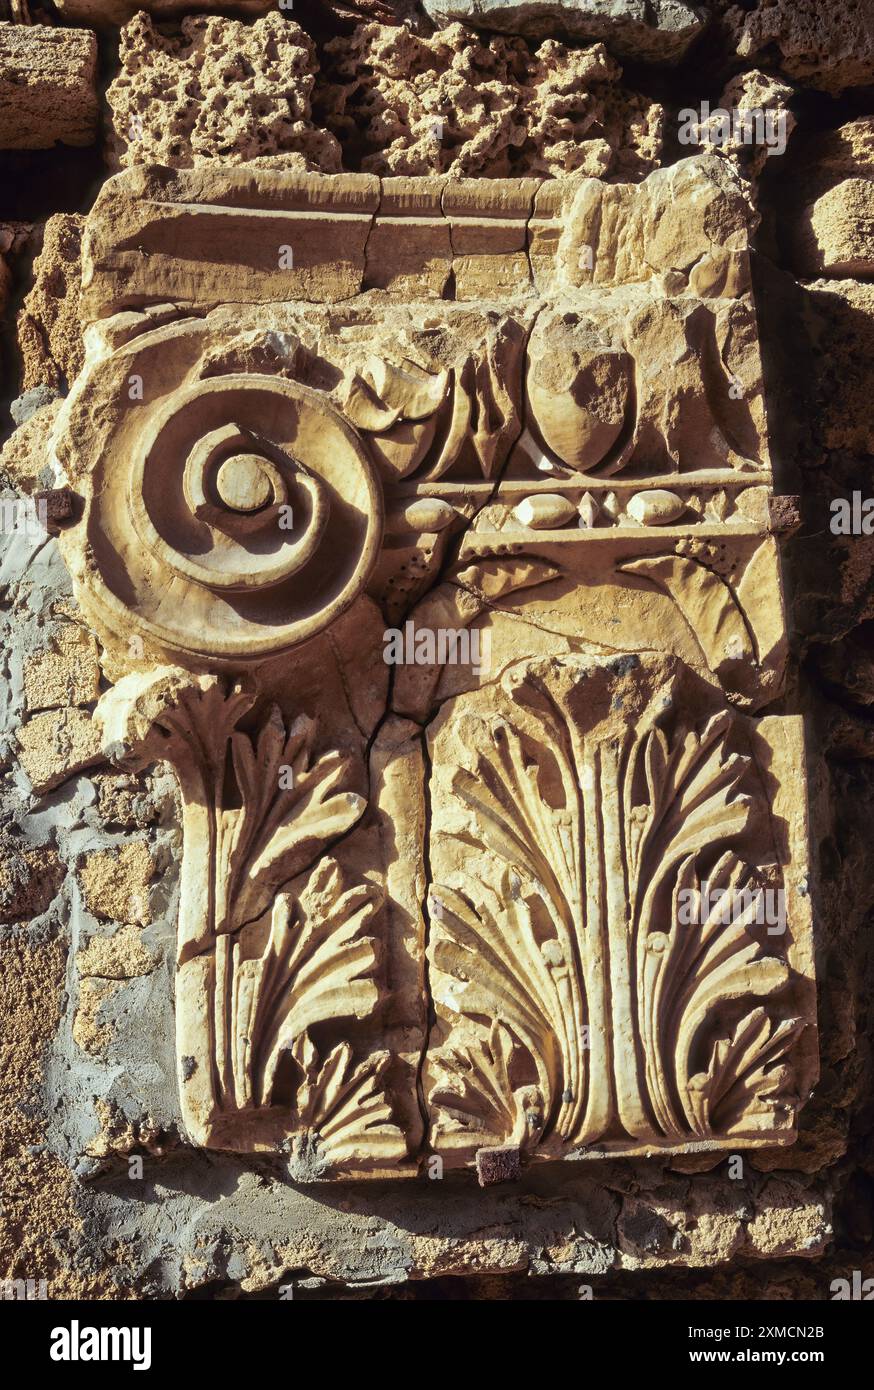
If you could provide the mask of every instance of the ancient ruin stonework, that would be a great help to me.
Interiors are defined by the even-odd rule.
[[[479,1298],[594,1297],[832,1298],[834,1280],[869,1277],[874,1201],[868,1034],[872,684],[869,633],[874,582],[866,508],[874,164],[861,41],[845,65],[825,17],[812,35],[781,7],[563,2],[420,6],[55,2],[0,11],[0,145],[15,195],[0,212],[5,422],[0,460],[4,671],[0,752],[0,963],[4,992],[0,1246],[5,1280],[47,1279],[51,1298],[154,1299],[418,1288],[451,1274]],[[45,175],[64,168],[72,145],[89,149],[75,193],[45,205]],[[861,92],[834,111],[804,97],[806,85]]]
[[[60,542],[79,603],[114,683],[93,709],[103,753],[114,761],[170,762],[180,782],[184,839],[177,942],[176,1043],[183,1125],[195,1141],[223,1149],[280,1149],[326,1173],[403,1172],[425,1144],[448,1163],[473,1161],[493,1143],[548,1157],[787,1141],[816,1072],[802,732],[797,718],[747,718],[783,688],[786,645],[746,241],[750,215],[737,179],[714,157],[681,162],[635,186],[353,176],[127,175],[107,186],[84,229],[82,312],[90,356],[55,421],[48,447],[83,508]],[[780,955],[743,920],[727,932],[708,905],[695,931],[668,930],[684,891],[739,889],[751,874],[789,897],[793,937]],[[385,741],[401,719],[419,787],[382,805],[394,768]],[[447,629],[489,656],[443,664],[439,646]],[[388,680],[387,614],[414,647]],[[344,688],[339,710],[310,693],[314,669]],[[384,830],[425,837],[399,866]],[[289,1110],[286,1055],[307,1078]],[[403,949],[414,971],[395,983],[390,961]],[[267,269],[275,246],[289,246],[289,268]],[[679,216],[688,273],[674,270]],[[355,723],[347,692],[354,679],[362,711]],[[395,1048],[386,1013],[406,1026]],[[686,365],[653,379],[659,361]]]

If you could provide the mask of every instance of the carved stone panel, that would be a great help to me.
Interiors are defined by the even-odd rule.
[[[484,1143],[500,1143],[552,1157],[747,1144],[790,1139],[806,1067],[798,1048],[811,1002],[806,884],[785,852],[803,789],[797,778],[804,752],[797,720],[749,720],[726,707],[710,686],[677,659],[651,655],[596,658],[574,654],[509,664],[495,689],[448,701],[432,728],[431,959],[436,1018],[425,1066],[436,1148],[469,1157]],[[792,931],[784,933],[783,904],[791,904]]]
[[[802,726],[797,718],[762,712],[782,691],[787,639],[748,245],[752,217],[740,183],[720,158],[704,155],[653,173],[641,183],[270,174],[256,169],[134,170],[106,184],[86,227],[84,285],[88,362],[59,413],[52,442],[57,471],[76,496],[61,544],[80,604],[100,642],[107,689],[96,710],[103,756],[131,765],[169,764],[178,782],[184,836],[176,975],[176,1054],[183,1123],[192,1144],[241,1151],[287,1152],[297,1177],[413,1175],[426,1156],[478,1167],[490,1147],[523,1161],[790,1143],[817,1069]]]

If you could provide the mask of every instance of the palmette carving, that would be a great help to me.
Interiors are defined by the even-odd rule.
[[[804,1024],[792,1008],[792,967],[756,921],[763,870],[750,868],[740,851],[756,811],[760,834],[769,816],[749,758],[735,749],[737,717],[724,709],[691,726],[683,704],[701,699],[682,671],[661,660],[627,657],[601,663],[570,657],[509,667],[489,708],[468,702],[441,717],[431,745],[436,762],[444,767],[448,739],[463,759],[457,771],[436,774],[437,808],[431,842],[432,986],[439,1020],[426,1063],[435,1146],[467,1154],[486,1143],[510,1143],[556,1156],[573,1148],[637,1148],[753,1142],[764,1132],[777,1141],[791,1130],[796,1104],[785,1059]],[[700,892],[704,878],[717,905],[685,925],[680,905]],[[723,894],[746,904],[723,925]]]
[[[337,864],[326,858],[306,881],[298,899],[284,892],[277,897],[264,919],[219,939],[215,963],[216,980],[225,982],[216,989],[216,1066],[222,1088],[217,1100],[221,1111],[273,1103],[281,1054],[292,1051],[312,1025],[329,1020],[345,1008],[354,1017],[366,1017],[376,1004],[377,988],[368,975],[376,966],[375,942],[364,932],[374,912],[373,895],[364,888],[343,893]],[[261,952],[257,949],[266,930],[267,939]]]

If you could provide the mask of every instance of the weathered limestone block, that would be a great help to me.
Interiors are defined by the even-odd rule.
[[[117,852],[111,849],[94,851],[87,855],[78,875],[84,902],[89,912],[98,917],[138,926],[147,925],[151,920],[149,897],[149,885],[155,876],[155,862],[145,841],[135,840],[124,844]]]
[[[863,455],[874,455],[874,416],[871,411],[870,364],[874,357],[874,286],[871,282],[845,279],[811,281],[806,287],[817,322],[821,345],[819,368],[822,383],[819,392],[822,408],[817,421],[818,434],[826,448]]]
[[[84,350],[79,312],[81,237],[85,219],[75,214],[58,214],[47,221],[43,229],[41,249],[33,268],[33,284],[26,297],[17,321],[17,340],[22,359],[21,392],[40,386],[62,389],[76,378],[83,364]]]
[[[809,223],[804,232],[804,243],[801,259],[801,269],[808,274],[826,274],[846,277],[871,275],[874,271],[874,178],[846,179],[819,197],[809,210]]]
[[[98,111],[96,87],[97,46],[95,36],[87,31],[0,23],[0,149],[46,149],[58,143],[76,146],[90,145],[96,138]]]
[[[33,1104],[33,1095],[41,1083],[44,1053],[62,1022],[66,959],[65,943],[57,938],[40,941],[11,937],[0,943],[0,998],[3,1004],[4,1029],[0,1047],[0,1161],[3,1181],[3,1201],[0,1207],[0,1243],[5,1259],[4,1273],[15,1278],[32,1277],[29,1271],[42,1270],[54,1288],[63,1287],[72,1298],[93,1292],[98,1281],[70,1270],[70,1262],[52,1241],[61,1229],[75,1225],[74,1194],[75,1181],[69,1169],[47,1144],[47,1117],[44,1108]]]
[[[75,961],[76,970],[82,979],[119,980],[132,979],[149,973],[156,967],[156,958],[143,944],[140,933],[135,925],[127,925],[107,937],[92,936],[85,947],[78,952]]]
[[[793,204],[793,217],[790,238],[798,271],[805,276],[833,275],[838,277],[869,276],[874,272],[874,118],[863,117],[805,142],[792,163],[799,184]]]
[[[459,21],[478,29],[537,38],[552,35],[586,41],[601,40],[618,56],[641,61],[671,62],[679,60],[704,27],[706,12],[703,6],[694,7],[681,0],[559,0],[424,0],[424,7],[436,22],[443,24]]]
[[[129,773],[161,763],[178,781],[183,844],[175,954],[175,1041],[181,1124],[193,1145],[283,1157],[295,1179],[414,1176],[429,1156],[499,1182],[539,1159],[711,1153],[788,1145],[817,1071],[803,742],[798,718],[762,712],[784,687],[787,642],[758,338],[748,265],[753,213],[730,162],[708,154],[626,183],[282,173],[224,167],[133,169],[108,182],[87,221],[82,254],[86,363],[52,425],[47,449],[76,500],[60,541],[79,605],[100,643],[105,689],[91,720],[102,759]],[[79,872],[91,910],[136,929],[126,867],[102,849]],[[85,990],[78,1033],[84,1049],[100,1051],[111,997]],[[631,1208],[623,1234],[631,1261],[640,1259]]]
[[[77,1004],[71,1032],[74,1041],[81,1050],[94,1056],[100,1056],[112,1042],[113,1032],[111,1027],[101,1016],[102,1005],[117,993],[119,986],[113,978],[89,977],[80,979]]]
[[[857,4],[824,4],[819,0],[757,0],[753,6],[731,6],[727,17],[735,33],[738,55],[756,61],[765,56],[792,80],[833,93],[870,83],[874,77],[874,8],[865,0]]]
[[[636,180],[657,166],[664,114],[660,104],[620,85],[621,70],[602,45],[573,49],[549,39],[533,53],[522,39],[495,37],[488,40],[456,23],[425,38],[406,29],[371,22],[325,44],[324,75],[317,89],[316,109],[343,147],[345,165],[384,175],[452,174],[461,177],[578,173]]]
[[[522,39],[484,39],[458,23],[425,38],[402,26],[368,23],[325,44],[325,71],[319,75],[314,46],[302,28],[273,13],[249,26],[216,17],[184,19],[180,37],[163,37],[145,14],[129,22],[121,34],[122,71],[106,93],[113,114],[112,159],[117,168],[153,161],[179,169],[216,160],[280,169],[337,171],[343,165],[379,174],[415,175],[440,172],[463,176],[582,172],[594,176],[639,179],[658,163],[663,115],[661,105],[620,86],[621,69],[601,46],[574,50],[550,39],[533,54]]]
[[[41,795],[60,785],[76,772],[102,762],[99,731],[90,714],[83,710],[74,708],[37,713],[29,718],[16,735],[21,764],[36,794]]]
[[[111,26],[120,26],[140,11],[155,15],[158,20],[172,18],[205,10],[257,16],[277,8],[277,0],[54,0],[55,8],[66,21],[96,28]]]
[[[276,10],[250,25],[212,15],[184,17],[179,36],[163,36],[146,13],[139,13],[120,32],[121,71],[108,88],[107,99],[112,115],[109,157],[117,168],[154,161],[170,167],[188,167],[217,159],[226,164],[265,162],[274,168],[339,170],[340,152],[333,136],[312,123],[311,98],[317,66],[314,44],[304,30]]]
[[[24,697],[28,711],[88,705],[98,698],[100,677],[97,645],[92,635],[74,622],[65,621],[52,627],[46,647],[25,658],[23,670]]]

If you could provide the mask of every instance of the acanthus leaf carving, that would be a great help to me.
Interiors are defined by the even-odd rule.
[[[102,698],[95,716],[103,731],[104,748],[142,763],[159,759],[172,763],[180,784],[186,845],[197,856],[197,883],[207,868],[210,891],[204,896],[194,885],[183,901],[178,940],[178,961],[210,946],[220,934],[237,930],[267,909],[276,890],[312,864],[330,841],[347,832],[364,811],[365,799],[355,792],[339,789],[349,770],[348,761],[332,750],[312,759],[317,723],[302,714],[287,728],[278,707],[271,707],[253,733],[243,733],[236,727],[255,702],[255,694],[243,685],[212,676],[192,677],[177,668],[160,668],[148,674],[126,676]],[[226,805],[227,754],[229,750],[240,804]]]
[[[177,957],[177,1039],[183,1112],[189,1131],[202,1143],[219,1147],[278,1147],[289,1136],[330,1163],[320,1131],[309,1134],[322,1112],[337,1130],[336,1153],[356,1152],[358,1162],[400,1160],[404,1145],[375,1079],[385,1070],[381,1054],[355,1059],[347,1044],[323,1056],[311,1033],[321,1025],[370,1018],[379,1003],[378,944],[372,929],[380,895],[373,886],[344,887],[339,865],[324,852],[356,823],[365,808],[364,797],[347,789],[350,762],[333,750],[315,755],[316,721],[300,714],[289,726],[274,704],[249,731],[237,727],[253,711],[256,696],[241,684],[164,667],[150,673],[129,675],[101,698],[96,715],[106,750],[117,760],[143,765],[161,759],[176,771],[183,805],[183,857]],[[353,1133],[363,1105],[374,1133],[356,1150]]]
[[[303,1138],[295,1142],[299,1177],[309,1176],[306,1169],[314,1160],[320,1169],[330,1165],[336,1169],[360,1164],[364,1156],[387,1167],[396,1164],[403,1153],[401,1136],[386,1100],[391,1054],[386,1051],[377,1052],[356,1065],[349,1043],[340,1043],[321,1062],[308,1038],[304,1035],[295,1047],[293,1055],[301,1068],[304,1078],[299,1091],[298,1117]]]
[[[450,780],[463,812],[440,809],[432,836],[432,963],[439,1022],[428,1064],[437,1131],[446,1144],[469,1145],[478,1127],[492,1135],[496,1111],[514,1122],[498,1139],[555,1153],[574,1147],[675,1147],[694,1140],[743,1142],[764,1128],[777,1137],[791,1126],[795,1103],[783,1094],[779,1063],[802,1025],[796,1016],[762,1011],[759,1001],[790,994],[791,971],[784,956],[765,951],[748,910],[725,925],[713,910],[683,926],[677,895],[700,892],[702,873],[719,893],[738,893],[760,877],[738,852],[753,816],[749,757],[731,748],[735,716],[723,709],[697,726],[676,715],[680,678],[658,662],[654,673],[637,657],[603,662],[566,658],[507,669],[498,708],[481,717],[467,708],[454,735],[463,761]],[[479,1078],[481,1106],[470,1098],[472,1077]],[[496,1077],[506,1088],[495,1106]],[[747,1035],[755,1017],[755,1048]]]
[[[320,1025],[368,1020],[379,1002],[379,989],[374,977],[379,961],[378,943],[372,932],[381,896],[369,885],[345,889],[339,865],[325,857],[289,891],[280,893],[262,919],[218,940],[214,954],[190,961],[198,987],[187,992],[192,1001],[214,1000],[212,1019],[189,1012],[180,1022],[186,1038],[213,1038],[215,1083],[206,1097],[201,1086],[193,1088],[193,1121],[210,1141],[235,1147],[254,1119],[260,1147],[272,1136],[288,1135],[293,1150],[305,1149],[324,1168],[357,1154],[357,1161],[399,1161],[404,1145],[379,1082],[386,1067],[382,1051],[356,1058],[348,1041],[326,1051],[312,1040]]]

